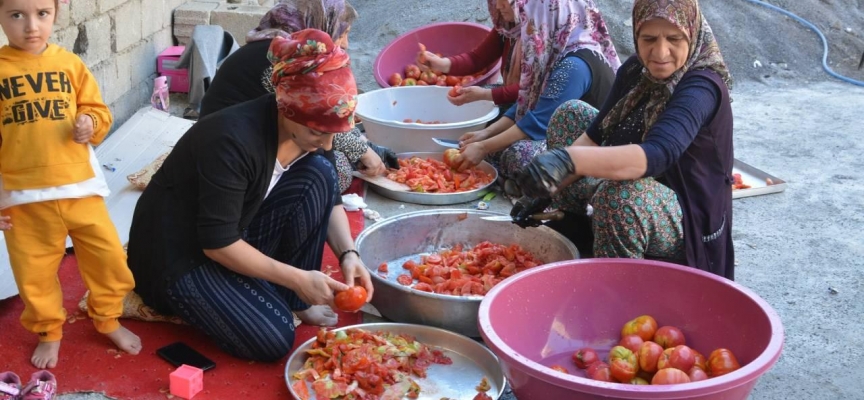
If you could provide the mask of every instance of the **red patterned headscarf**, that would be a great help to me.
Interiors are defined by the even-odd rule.
[[[350,131],[354,126],[354,113],[357,102],[357,90],[355,80],[350,68],[350,59],[346,52],[334,43],[327,33],[314,29],[306,29],[291,34],[289,38],[274,37],[267,56],[273,65],[271,80],[275,88],[279,110],[285,118],[315,130],[327,133],[340,133]]]

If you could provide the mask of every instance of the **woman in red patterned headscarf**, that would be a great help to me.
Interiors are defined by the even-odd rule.
[[[281,360],[294,346],[293,312],[308,325],[334,325],[338,319],[330,307],[335,293],[358,283],[365,287],[371,300],[372,288],[370,276],[353,245],[347,223],[334,225],[338,190],[335,169],[316,150],[330,148],[334,137],[352,129],[357,90],[347,54],[324,32],[310,29],[293,33],[289,38],[275,37],[270,48],[270,59],[274,63],[273,82],[277,92],[221,110],[199,121],[181,138],[142,194],[133,217],[127,258],[137,284],[136,290],[145,303],[163,313],[177,315],[215,340],[223,350],[235,356],[258,361]],[[346,285],[320,272],[325,239],[339,257]]]

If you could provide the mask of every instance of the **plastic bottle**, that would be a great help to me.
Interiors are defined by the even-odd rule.
[[[156,109],[167,112],[169,108],[169,91],[167,83],[167,76],[160,76],[154,79],[154,89],[151,98],[151,105]]]

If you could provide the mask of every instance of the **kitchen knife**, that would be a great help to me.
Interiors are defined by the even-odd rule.
[[[459,145],[459,141],[457,140],[448,139],[434,138],[433,136],[432,141],[441,146],[445,147],[458,149],[460,147]]]
[[[532,214],[530,218],[541,221],[546,220],[558,220],[563,219],[564,215],[563,211],[553,211],[555,212]],[[481,217],[481,219],[491,221],[509,222],[513,222],[513,217],[508,215],[509,216],[505,216],[489,216]]]

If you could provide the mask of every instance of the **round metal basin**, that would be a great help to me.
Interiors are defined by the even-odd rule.
[[[499,216],[504,214],[485,211],[445,209],[413,212],[396,216],[380,221],[364,230],[356,240],[356,246],[370,270],[375,291],[371,302],[384,317],[393,321],[434,326],[472,337],[479,337],[477,318],[482,296],[455,296],[424,292],[399,284],[395,279],[405,272],[401,265],[409,259],[419,260],[422,255],[458,244],[473,246],[483,241],[508,245],[517,244],[531,253],[544,264],[559,261],[579,259],[578,250],[568,239],[550,228],[544,227],[523,229],[511,223],[481,220],[482,216]],[[379,275],[377,268],[382,263],[388,263],[388,271],[386,278]]]

